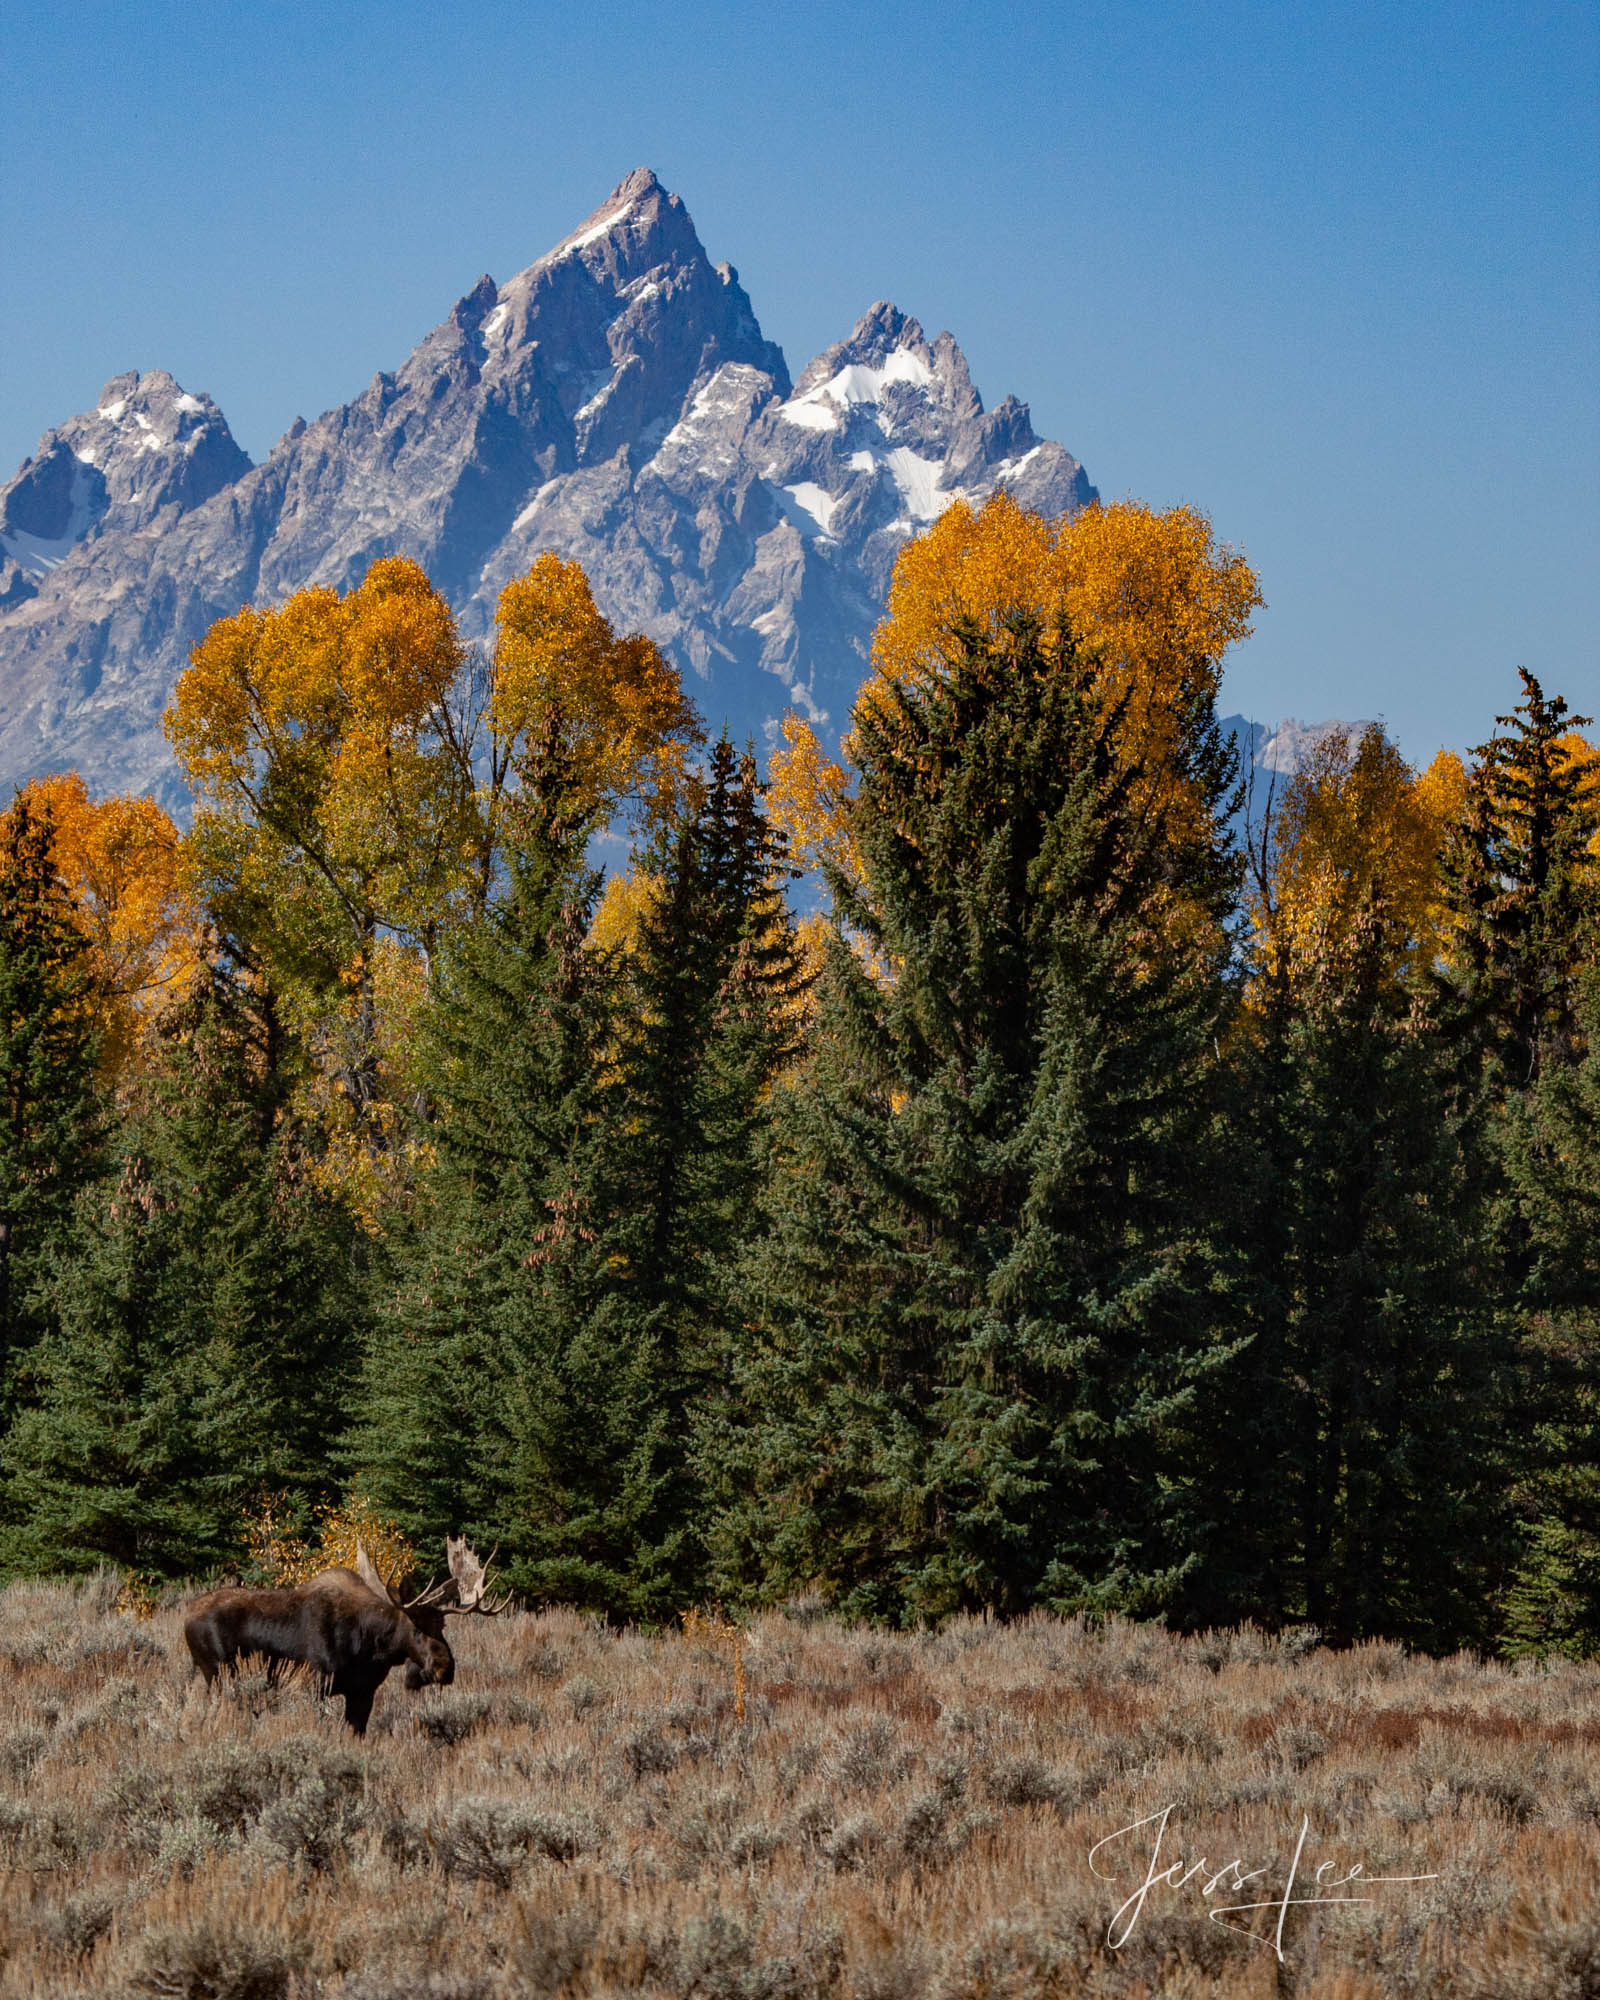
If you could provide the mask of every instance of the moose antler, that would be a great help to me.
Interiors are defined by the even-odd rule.
[[[437,1608],[444,1614],[498,1615],[511,1605],[510,1595],[491,1599],[487,1594],[488,1572],[495,1552],[483,1563],[464,1538],[447,1537],[448,1575],[409,1599],[383,1578],[365,1545],[357,1543],[356,1569],[363,1582],[386,1602],[406,1611]],[[454,1595],[455,1603],[446,1601]]]
[[[508,1608],[512,1600],[509,1594],[496,1598],[487,1596],[489,1567],[497,1551],[493,1551],[487,1561],[480,1560],[464,1538],[447,1537],[447,1553],[451,1577],[458,1599],[456,1604],[443,1606],[445,1613],[473,1613],[494,1617]]]
[[[358,1540],[356,1554],[356,1570],[363,1583],[385,1602],[398,1605],[401,1601],[398,1595],[382,1576],[363,1542]]]

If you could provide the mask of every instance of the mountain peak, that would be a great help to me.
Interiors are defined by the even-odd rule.
[[[8,558],[27,576],[40,577],[64,560],[79,543],[101,527],[129,530],[145,528],[170,506],[188,512],[237,479],[251,467],[210,395],[187,393],[167,370],[122,373],[106,383],[93,409],[70,418],[44,435],[35,451],[0,493],[0,558]],[[10,585],[14,601],[29,591],[13,577]]]
[[[0,784],[76,764],[95,788],[159,788],[176,808],[185,802],[159,719],[189,652],[217,617],[313,586],[345,590],[382,554],[404,553],[419,562],[450,601],[469,640],[489,634],[500,589],[547,549],[583,563],[602,611],[622,630],[645,630],[682,668],[713,720],[767,738],[791,702],[823,727],[848,713],[896,560],[906,541],[953,504],[979,505],[1000,487],[1051,516],[1083,506],[1094,491],[1070,453],[1032,434],[1025,407],[1008,397],[986,416],[957,343],[881,299],[806,369],[794,394],[782,350],[764,336],[732,262],[711,263],[683,201],[642,166],[625,176],[581,225],[502,285],[481,276],[399,366],[381,371],[359,397],[285,433],[264,465],[250,470],[215,406],[159,370],[116,376],[93,409],[50,432],[0,502]]]

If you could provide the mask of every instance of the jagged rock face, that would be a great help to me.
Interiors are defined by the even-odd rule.
[[[237,445],[222,414],[209,396],[186,393],[169,373],[124,374],[107,384],[94,411],[72,418],[43,437],[37,452],[0,493],[0,548],[22,578],[45,576],[91,533],[136,531],[200,505],[250,470],[250,459]]]
[[[382,553],[413,555],[448,595],[468,636],[487,634],[500,588],[550,547],[585,564],[600,605],[621,629],[645,629],[675,656],[710,723],[765,738],[792,704],[837,732],[855,692],[898,549],[956,497],[978,502],[1000,485],[1052,515],[1075,510],[1094,495],[1075,459],[1032,433],[1026,407],[1009,398],[986,414],[956,343],[881,303],[791,383],[781,350],[765,339],[732,266],[711,266],[681,201],[640,169],[556,249],[501,287],[484,277],[395,374],[380,374],[361,397],[307,425],[297,421],[262,466],[251,468],[214,406],[157,372],[110,383],[97,410],[52,431],[0,500],[0,784],[76,764],[95,789],[154,790],[180,810],[186,802],[158,723],[189,650],[216,616],[314,584],[349,588]]]

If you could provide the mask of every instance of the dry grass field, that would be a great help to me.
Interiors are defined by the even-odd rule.
[[[1493,1996],[1524,2000],[1600,1994],[1600,1667],[1533,1669],[1410,1660],[1389,1646],[1301,1653],[1250,1633],[1177,1640],[1145,1627],[962,1623],[927,1636],[884,1635],[796,1615],[767,1617],[746,1636],[740,1706],[726,1638],[618,1634],[567,1613],[457,1621],[457,1685],[416,1697],[390,1678],[364,1745],[304,1686],[269,1691],[259,1674],[211,1696],[191,1677],[176,1606],[141,1623],[116,1610],[114,1585],[12,1587],[0,1602],[0,1995],[492,2000],[511,1995],[698,1995],[714,2000],[1035,1996]],[[1139,1902],[1157,1824],[1120,1831],[1168,1808],[1156,1869],[1181,1863]]]

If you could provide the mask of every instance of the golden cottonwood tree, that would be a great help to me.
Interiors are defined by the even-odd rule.
[[[212,626],[180,680],[165,725],[198,802],[191,842],[197,873],[224,927],[241,941],[316,1057],[322,1111],[344,1165],[399,1149],[405,1088],[394,1059],[410,1042],[381,1000],[421,990],[402,961],[431,947],[453,904],[486,884],[487,836],[474,780],[472,715],[462,699],[466,658],[448,606],[417,565],[399,557],[379,560],[349,594],[310,588],[275,609],[246,608]]]
[[[892,685],[925,684],[943,674],[959,627],[972,625],[993,642],[1019,613],[1033,616],[1046,630],[1064,618],[1085,650],[1100,658],[1102,699],[1123,706],[1119,735],[1122,762],[1138,774],[1135,790],[1179,825],[1188,787],[1171,766],[1183,715],[1218,692],[1223,653],[1250,632],[1250,615],[1262,602],[1257,576],[1240,553],[1216,542],[1207,518],[1189,506],[1159,513],[1132,501],[1088,510],[1053,520],[1022,507],[1002,489],[976,511],[958,502],[903,550],[895,566],[885,614],[872,640],[873,671],[858,696],[858,705],[882,703]],[[813,864],[825,854],[848,875],[859,868],[849,836],[849,776],[827,760],[810,726],[792,715],[785,725],[787,748],[774,759],[772,807],[803,859]]]
[[[860,880],[862,863],[848,822],[854,784],[850,772],[826,755],[812,727],[791,710],[782,723],[784,747],[773,755],[767,801],[769,816],[786,837],[790,857],[803,870],[819,868],[826,860],[852,880]]]
[[[348,594],[309,588],[276,609],[247,608],[211,627],[181,679],[165,725],[198,803],[190,845],[197,877],[221,922],[266,977],[315,1059],[335,1170],[347,1180],[409,1158],[411,1023],[426,986],[426,966],[443,927],[478,916],[497,889],[501,818],[529,737],[558,725],[574,777],[575,811],[651,810],[680,787],[699,723],[668,661],[641,635],[618,637],[596,608],[581,567],[548,554],[502,592],[492,669],[461,642],[449,607],[414,561],[382,558]]]
[[[1205,515],[1185,505],[1160,513],[1133,501],[1094,507],[1054,521],[1030,512],[1001,489],[976,514],[962,502],[946,510],[925,535],[908,544],[896,564],[886,612],[873,641],[874,676],[860,697],[872,701],[879,681],[909,681],[940,672],[955,625],[970,621],[992,640],[1020,612],[1032,614],[1046,628],[1065,617],[1082,648],[1102,658],[1106,700],[1126,702],[1121,730],[1124,758],[1158,782],[1177,739],[1177,718],[1196,700],[1216,695],[1223,653],[1250,633],[1250,614],[1263,603],[1255,573],[1241,553],[1217,543]]]
[[[114,796],[94,801],[79,773],[70,772],[32,780],[20,790],[25,807],[53,824],[55,864],[70,898],[73,918],[89,944],[89,963],[103,1031],[102,1065],[110,1077],[118,1077],[136,1057],[143,1029],[158,1005],[181,998],[205,970],[204,914],[188,885],[179,830],[154,798]],[[0,816],[0,828],[10,821],[15,805]]]
[[[365,953],[380,930],[426,940],[478,855],[481,831],[475,809],[470,732],[454,702],[464,655],[449,608],[414,562],[390,557],[373,564],[362,584],[343,597],[324,589],[303,590],[277,609],[247,608],[215,624],[194,651],[165,722],[197,804],[195,840],[203,865],[239,898],[263,895],[271,905],[277,952],[331,984]]]
[[[1388,943],[1388,976],[1405,980],[1430,967],[1444,948],[1447,917],[1438,863],[1445,835],[1461,808],[1466,775],[1455,753],[1442,752],[1420,777],[1376,723],[1357,736],[1344,727],[1325,730],[1293,777],[1270,795],[1264,824],[1254,845],[1251,908],[1266,975],[1293,983],[1300,972],[1348,944],[1358,922],[1379,917]]]
[[[536,559],[528,575],[507,584],[498,600],[491,721],[500,742],[526,739],[530,731],[555,718],[583,803],[607,814],[626,807],[647,817],[679,797],[689,752],[704,739],[697,714],[674,669],[654,643],[640,633],[619,637],[597,608],[582,566],[547,551]]]

